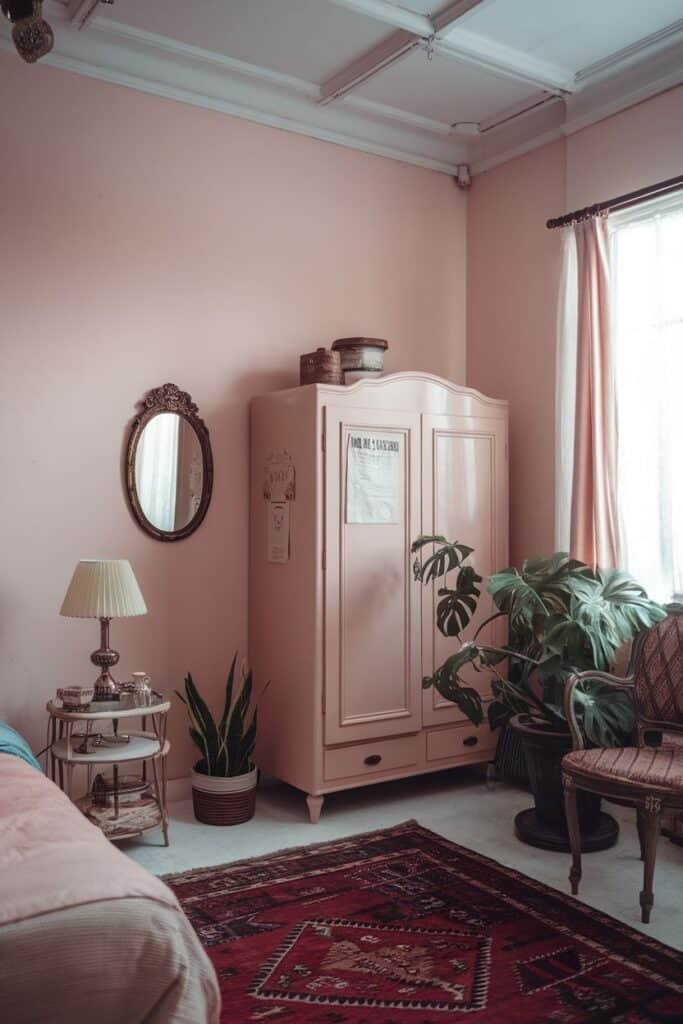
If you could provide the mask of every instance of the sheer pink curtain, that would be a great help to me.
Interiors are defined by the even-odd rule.
[[[559,537],[560,546],[565,547],[568,538],[571,554],[592,566],[611,567],[616,566],[618,537],[616,502],[616,412],[614,382],[614,365],[610,321],[608,241],[605,218],[597,217],[574,224],[567,246],[565,262],[564,301],[573,314],[562,319],[558,365],[559,430],[566,432],[560,443],[566,445],[568,433],[571,450],[560,469],[567,478],[558,490],[558,502],[569,501],[568,537]],[[566,379],[575,367],[575,380]],[[562,425],[572,420],[569,429]]]

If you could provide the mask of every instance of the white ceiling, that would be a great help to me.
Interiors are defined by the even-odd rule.
[[[187,0],[118,0],[106,6],[93,0],[46,0],[44,13],[55,30],[55,49],[44,61],[93,76],[448,172],[465,161],[477,171],[683,82],[683,0],[406,0]],[[10,49],[8,25],[0,27],[0,44]]]

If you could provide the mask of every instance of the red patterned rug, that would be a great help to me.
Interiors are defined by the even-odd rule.
[[[223,993],[223,1022],[281,1024],[441,1024],[464,1013],[481,1024],[676,1024],[683,1022],[683,955],[554,890],[409,822],[387,830],[218,867],[196,870],[167,878],[214,964]]]

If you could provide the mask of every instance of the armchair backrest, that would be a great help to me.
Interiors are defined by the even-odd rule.
[[[659,623],[640,634],[635,644],[632,661],[634,684],[634,697],[638,741],[642,743],[642,735],[645,730],[683,731],[683,614],[670,614]]]

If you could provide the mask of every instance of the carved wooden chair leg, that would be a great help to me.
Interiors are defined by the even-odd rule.
[[[649,923],[651,911],[654,901],[653,885],[657,846],[661,823],[661,801],[653,797],[648,797],[642,814],[643,822],[644,868],[643,889],[640,894],[641,916],[642,923]]]
[[[572,894],[577,896],[582,873],[581,864],[581,839],[579,823],[576,787],[572,779],[564,774],[563,779],[565,807],[570,846],[572,854],[572,864],[569,876]]]
[[[645,832],[646,826],[643,809],[639,806],[637,809],[637,826],[640,848],[640,859],[645,860]]]

